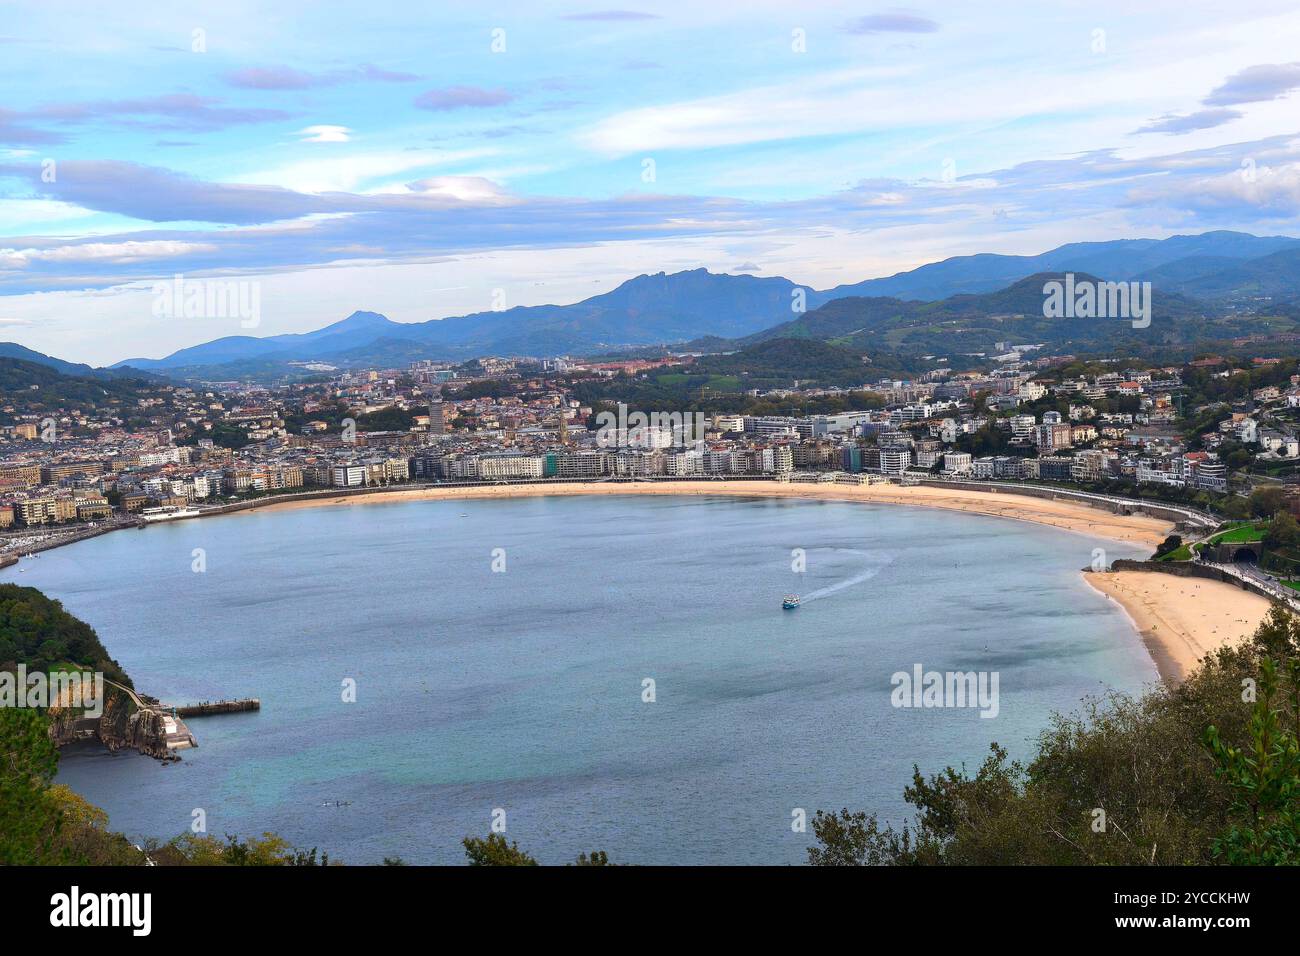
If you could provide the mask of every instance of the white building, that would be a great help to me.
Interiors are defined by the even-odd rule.
[[[943,456],[943,472],[947,474],[968,474],[972,468],[972,454],[960,452],[946,452]]]
[[[479,461],[479,477],[486,480],[501,480],[531,478],[539,478],[543,476],[544,468],[544,460],[541,456],[529,455],[497,455],[495,456],[480,456]]]
[[[360,464],[335,464],[332,470],[332,486],[337,487],[359,487],[364,485],[366,470],[365,466]]]

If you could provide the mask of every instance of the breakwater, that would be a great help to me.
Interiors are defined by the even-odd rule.
[[[240,700],[224,700],[212,702],[202,702],[197,704],[178,706],[171,709],[178,717],[200,717],[243,712],[260,711],[260,699],[253,698]]]

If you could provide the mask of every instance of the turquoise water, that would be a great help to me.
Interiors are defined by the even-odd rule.
[[[58,778],[108,811],[113,829],[166,839],[188,829],[195,808],[205,811],[209,833],[251,835],[270,830],[349,863],[462,861],[461,837],[488,833],[494,809],[504,809],[508,836],[545,862],[565,862],[596,847],[627,863],[801,863],[812,834],[791,832],[792,811],[851,807],[900,821],[909,815],[900,795],[915,762],[926,771],[981,761],[992,739],[1023,756],[1053,709],[1072,709],[1082,696],[1112,687],[1132,693],[1157,676],[1123,614],[1079,579],[1098,545],[1112,558],[1137,556],[1133,549],[1019,522],[933,510],[836,502],[626,497],[393,503],[259,512],[116,533],[26,560],[0,578],[42,588],[92,625],[141,690],[174,702],[256,695],[261,713],[190,720],[201,746],[173,765],[87,747],[64,752]],[[891,675],[919,663],[929,670],[997,671],[1000,682],[999,716],[984,720],[975,709],[896,709],[890,705]],[[783,613],[779,600],[790,591],[806,596],[803,608]],[[796,547],[807,555],[804,575],[790,570]],[[493,549],[504,549],[505,572],[493,572]],[[356,702],[342,701],[346,679],[356,681]],[[195,548],[205,551],[206,572],[193,572]],[[654,702],[643,701],[644,680],[653,679]]]

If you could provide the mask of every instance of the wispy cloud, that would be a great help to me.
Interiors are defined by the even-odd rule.
[[[511,102],[515,97],[504,89],[489,89],[471,86],[451,86],[427,91],[415,98],[414,105],[419,108],[434,111],[445,111],[463,108],[483,108],[501,105]]]
[[[630,21],[639,21],[661,19],[658,15],[638,11],[624,10],[603,10],[562,15],[561,19],[576,21],[602,21],[607,22]]]
[[[318,143],[345,143],[350,141],[351,130],[347,127],[336,125],[313,125],[298,131],[301,142]]]
[[[1136,133],[1154,133],[1183,134],[1198,130],[1213,128],[1239,118],[1243,115],[1238,109],[1218,108],[1197,111],[1187,115],[1167,114],[1138,129]]]
[[[188,93],[178,93],[149,97],[49,104],[20,112],[0,110],[0,143],[23,144],[59,143],[68,140],[63,129],[51,130],[47,126],[64,127],[99,123],[131,128],[182,131],[215,131],[238,125],[262,123],[285,119],[290,115],[282,110],[225,106],[220,99]]]
[[[224,77],[227,84],[236,88],[256,90],[302,90],[332,86],[343,83],[361,81],[392,82],[410,82],[419,78],[413,74],[385,70],[370,64],[364,64],[356,68],[318,73],[313,73],[282,65],[246,67],[227,72]]]
[[[1300,87],[1300,63],[1264,64],[1249,67],[1231,76],[1205,98],[1204,103],[1211,106],[1225,106],[1278,99]]]
[[[937,22],[921,15],[907,12],[896,11],[860,17],[847,23],[844,28],[845,32],[856,35],[866,35],[882,33],[936,33],[940,28]]]
[[[130,240],[119,242],[89,242],[41,248],[13,249],[0,248],[0,267],[21,268],[33,262],[78,263],[100,261],[122,263],[133,260],[153,260],[214,251],[218,248],[214,244],[171,240],[138,241]]]
[[[225,79],[228,84],[238,88],[264,90],[300,90],[335,83],[337,79],[329,78],[282,66],[271,67],[250,67],[234,70],[226,74]]]
[[[839,230],[873,234],[902,229],[978,230],[987,248],[992,230],[1018,231],[1064,221],[1084,223],[1128,215],[1137,234],[1150,234],[1162,226],[1185,228],[1192,209],[1201,220],[1238,228],[1279,221],[1300,212],[1300,143],[1286,136],[1232,146],[1126,160],[1111,150],[975,173],[945,184],[881,179],[797,202],[744,202],[720,196],[628,194],[611,199],[534,197],[512,194],[484,177],[454,175],[422,178],[382,192],[309,194],[283,188],[207,182],[160,169],[119,164],[70,164],[67,175],[41,187],[47,198],[157,222],[191,220],[227,223],[232,227],[216,231],[154,229],[102,239],[31,238],[10,244],[7,276],[0,267],[0,292],[104,286],[159,275],[158,259],[167,258],[166,269],[279,271],[338,264],[342,250],[364,250],[365,261],[394,263],[505,248],[528,249],[673,238],[794,236],[834,222]],[[113,262],[110,272],[88,270],[93,262]],[[1248,177],[1241,172],[1246,162],[1258,164]]]
[[[0,109],[0,144],[15,146],[24,146],[54,144],[63,142],[67,139],[63,134],[26,125],[22,120],[21,114],[10,110]]]

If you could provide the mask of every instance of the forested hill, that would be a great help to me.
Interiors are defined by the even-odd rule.
[[[108,678],[132,687],[130,680],[117,662],[111,658],[95,632],[90,626],[66,611],[61,604],[34,588],[0,583],[0,670],[12,670],[20,663],[25,664],[29,672],[47,672],[60,664],[74,664],[102,672]]]

